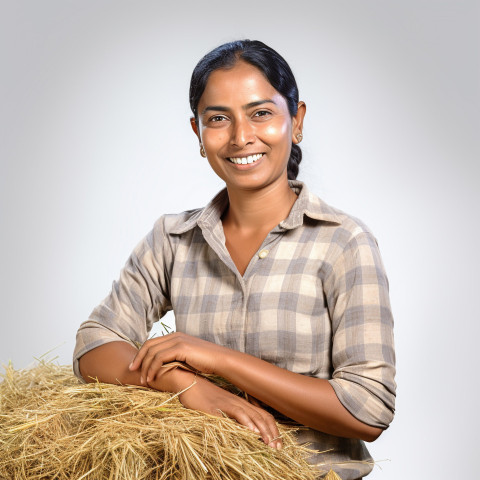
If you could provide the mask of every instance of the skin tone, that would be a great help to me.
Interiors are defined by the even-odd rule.
[[[328,381],[298,374],[282,369],[250,355],[232,350],[182,333],[174,333],[164,337],[148,340],[139,351],[125,342],[114,342],[95,348],[80,358],[80,371],[88,382],[93,377],[105,382],[144,385],[163,391],[178,392],[188,388],[179,398],[185,406],[217,415],[223,413],[260,434],[264,442],[275,448],[282,448],[278,430],[273,417],[259,406],[222,390],[204,379],[187,370],[163,368],[163,365],[176,361],[184,362],[200,372],[220,375],[250,395],[300,423],[333,435],[372,441],[380,435],[381,429],[364,424],[351,415],[342,405]],[[291,117],[284,99],[257,68],[240,61],[231,69],[213,71],[198,105],[198,121],[191,120],[192,129],[205,149],[210,167],[226,182],[229,198],[229,207],[222,219],[227,248],[239,272],[243,275],[252,257],[257,251],[270,230],[287,217],[297,197],[287,182],[287,165],[292,142],[298,143],[297,136],[302,130],[306,108],[304,102],[299,102],[297,115]],[[238,164],[236,159],[249,158],[256,161]]]

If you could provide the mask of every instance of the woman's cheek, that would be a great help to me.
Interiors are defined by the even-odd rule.
[[[203,136],[203,144],[207,152],[207,156],[210,152],[211,155],[217,155],[220,150],[229,142],[229,137],[226,131],[221,131],[220,130],[214,131],[205,132]]]
[[[271,122],[265,126],[264,132],[265,138],[268,138],[270,142],[275,143],[280,143],[285,140],[289,143],[291,134],[291,123],[285,121],[284,117],[278,117],[277,121]]]
[[[268,125],[265,131],[266,134],[273,137],[278,136],[278,137],[282,137],[287,131],[287,125],[283,122],[275,123]]]

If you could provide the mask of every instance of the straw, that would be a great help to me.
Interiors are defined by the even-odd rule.
[[[0,391],[0,479],[58,480],[271,480],[285,478],[291,480],[314,480],[318,474],[304,459],[313,452],[296,443],[291,427],[279,425],[283,444],[283,450],[275,450],[265,445],[255,433],[226,417],[217,417],[183,407],[175,395],[135,386],[123,386],[100,383],[81,384],[75,377],[70,367],[56,365],[47,361],[41,361],[31,369],[16,370],[10,365],[6,367]]]

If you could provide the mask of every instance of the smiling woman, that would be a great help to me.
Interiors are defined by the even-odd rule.
[[[245,40],[222,45],[205,56],[193,71],[190,90],[191,126],[200,143],[200,152],[227,186],[204,208],[162,217],[133,252],[111,292],[78,331],[74,362],[75,374],[88,381],[95,377],[104,382],[144,385],[157,390],[179,392],[193,384],[194,372],[174,367],[178,361],[199,372],[219,375],[248,394],[247,400],[228,393],[203,378],[179,396],[184,406],[214,414],[224,413],[258,433],[267,444],[275,448],[283,447],[275,420],[280,415],[303,425],[298,434],[298,442],[308,442],[317,452],[309,460],[318,467],[319,477],[331,467],[345,480],[361,478],[372,470],[372,460],[362,440],[373,441],[393,419],[395,396],[393,334],[393,323],[388,296],[388,284],[374,236],[363,223],[324,203],[296,179],[301,158],[300,147],[306,106],[298,97],[298,90],[290,67],[279,54],[261,42]],[[153,323],[173,308],[177,333],[146,341]]]

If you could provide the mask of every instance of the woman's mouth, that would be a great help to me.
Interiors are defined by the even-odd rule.
[[[259,154],[250,155],[245,157],[227,157],[227,158],[231,163],[238,164],[249,164],[254,163],[260,159],[264,154],[263,153],[259,153]]]

